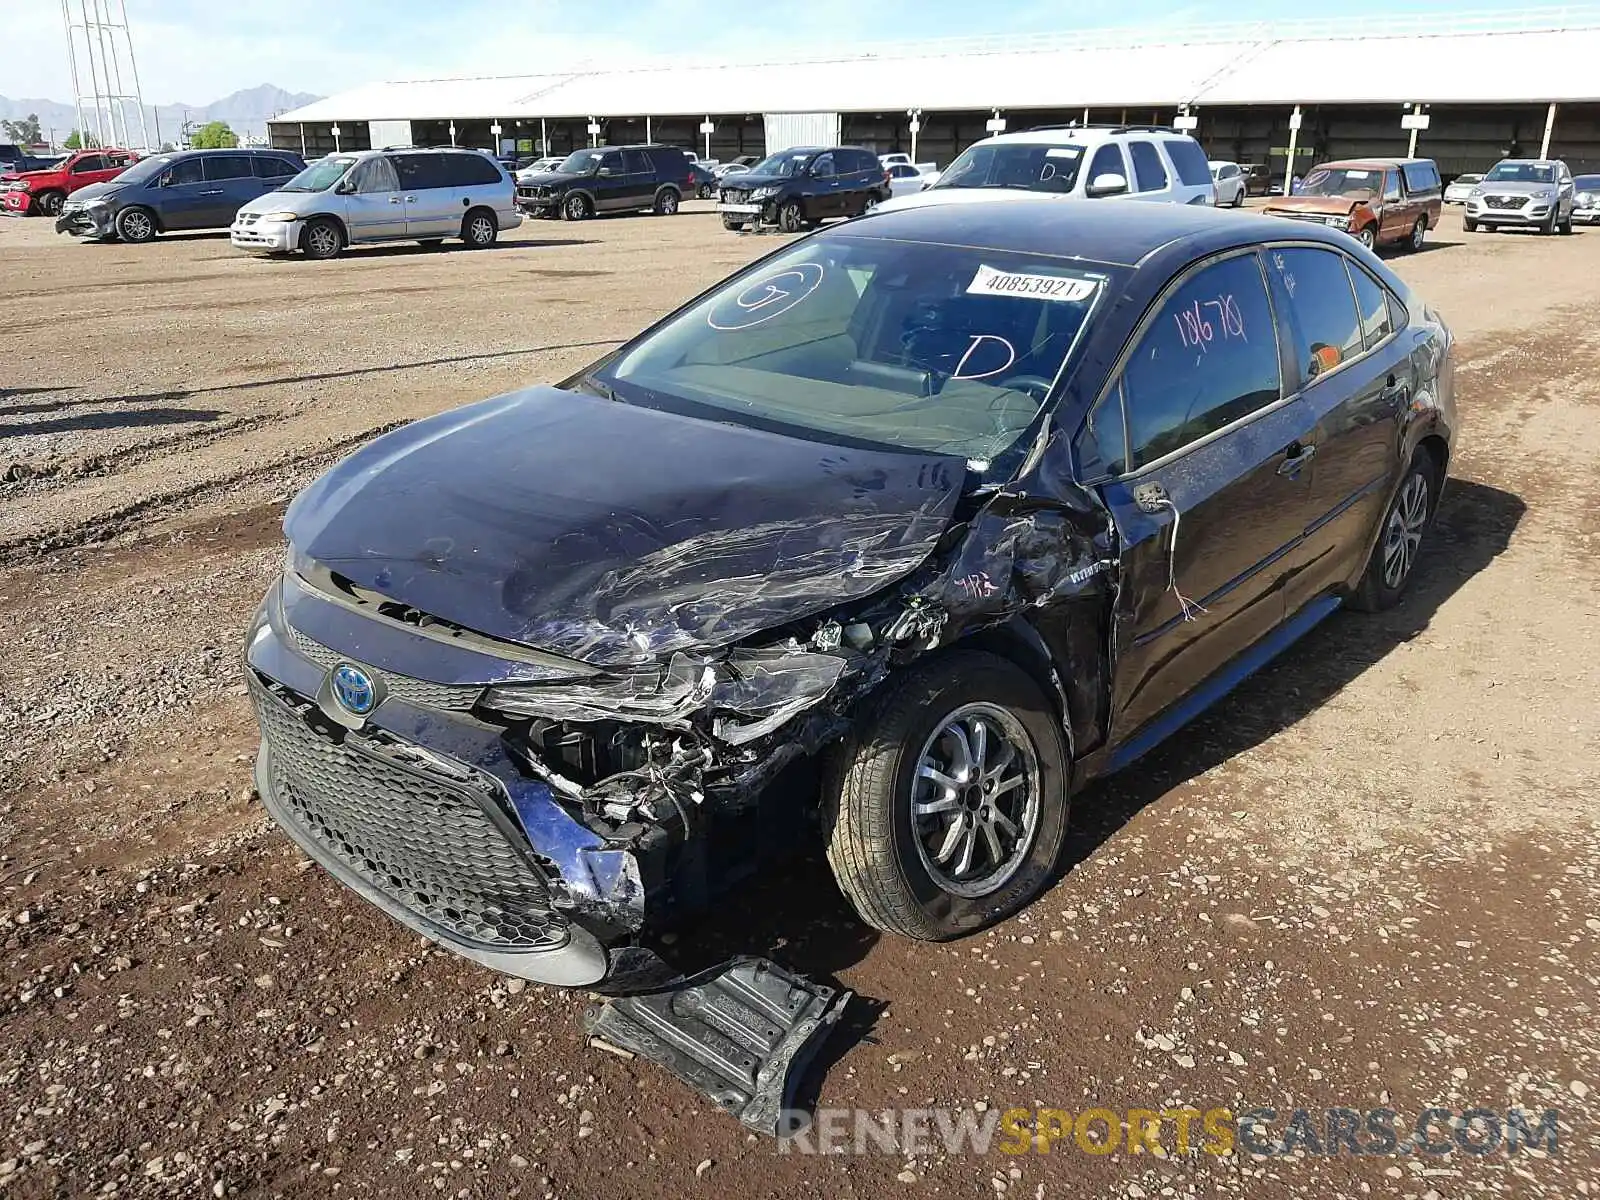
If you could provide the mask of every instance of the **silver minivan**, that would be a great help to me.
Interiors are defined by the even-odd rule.
[[[337,153],[316,161],[280,188],[241,207],[229,231],[233,246],[254,252],[281,253],[299,250],[314,259],[334,258],[348,245],[406,240],[432,245],[457,237],[470,249],[494,245],[500,231],[516,228],[522,220],[515,207],[515,183],[498,162],[476,150],[444,148],[406,148]]]

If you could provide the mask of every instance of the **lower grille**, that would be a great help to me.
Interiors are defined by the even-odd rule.
[[[564,923],[551,911],[547,883],[491,816],[492,795],[474,794],[465,784],[393,762],[347,737],[340,741],[313,728],[306,719],[310,703],[298,710],[252,676],[250,689],[268,751],[275,813],[299,840],[326,853],[358,877],[447,936],[482,946],[504,949],[533,949],[559,945],[565,940]]]
[[[721,193],[721,202],[728,203],[747,203],[750,193],[746,191],[738,190],[723,190]]]
[[[260,219],[260,214],[252,213],[241,213],[237,215],[237,223],[241,226],[247,227],[255,225]]]
[[[380,672],[387,694],[419,706],[455,711],[468,711],[476,704],[484,689],[478,685],[439,684],[387,672]],[[320,644],[292,626],[288,626],[289,639],[296,651],[327,671],[349,659],[336,651]]]

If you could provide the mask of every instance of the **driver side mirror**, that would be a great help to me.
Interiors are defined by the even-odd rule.
[[[1086,195],[1091,198],[1097,198],[1125,194],[1128,190],[1127,178],[1121,174],[1109,172],[1095,176],[1086,189]]]
[[[356,188],[354,182],[348,179],[344,179],[337,184],[334,189],[335,194],[342,195],[346,195],[355,194]]]
[[[609,167],[599,167],[596,173],[599,177],[609,177],[615,174],[613,168]]]

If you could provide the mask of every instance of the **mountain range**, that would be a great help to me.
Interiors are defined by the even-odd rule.
[[[304,105],[321,98],[315,94],[291,92],[269,83],[237,92],[208,104],[198,105],[180,103],[145,106],[151,142],[176,142],[185,119],[196,127],[215,120],[225,121],[236,133],[263,135],[267,117]],[[0,95],[0,119],[21,119],[37,113],[45,136],[60,143],[79,122],[75,108],[72,103],[32,98],[11,99]],[[131,130],[137,127],[137,117],[130,107],[128,114]]]

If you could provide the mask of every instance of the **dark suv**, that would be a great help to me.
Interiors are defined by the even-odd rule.
[[[727,229],[741,229],[747,226],[774,225],[788,233],[827,218],[859,216],[891,196],[889,176],[875,153],[858,147],[796,147],[771,155],[746,171],[724,178],[718,208]]]
[[[676,213],[683,197],[694,195],[698,186],[692,163],[680,148],[662,145],[633,145],[585,149],[573,152],[553,171],[518,180],[516,204],[522,212],[535,216],[581,220],[599,213],[650,210],[661,215]]]
[[[238,148],[175,152],[143,159],[109,180],[92,184],[69,195],[55,224],[56,231],[88,238],[116,238],[129,243],[146,243],[162,232],[229,227],[240,207],[280,187],[305,168],[301,156],[290,151]]]

